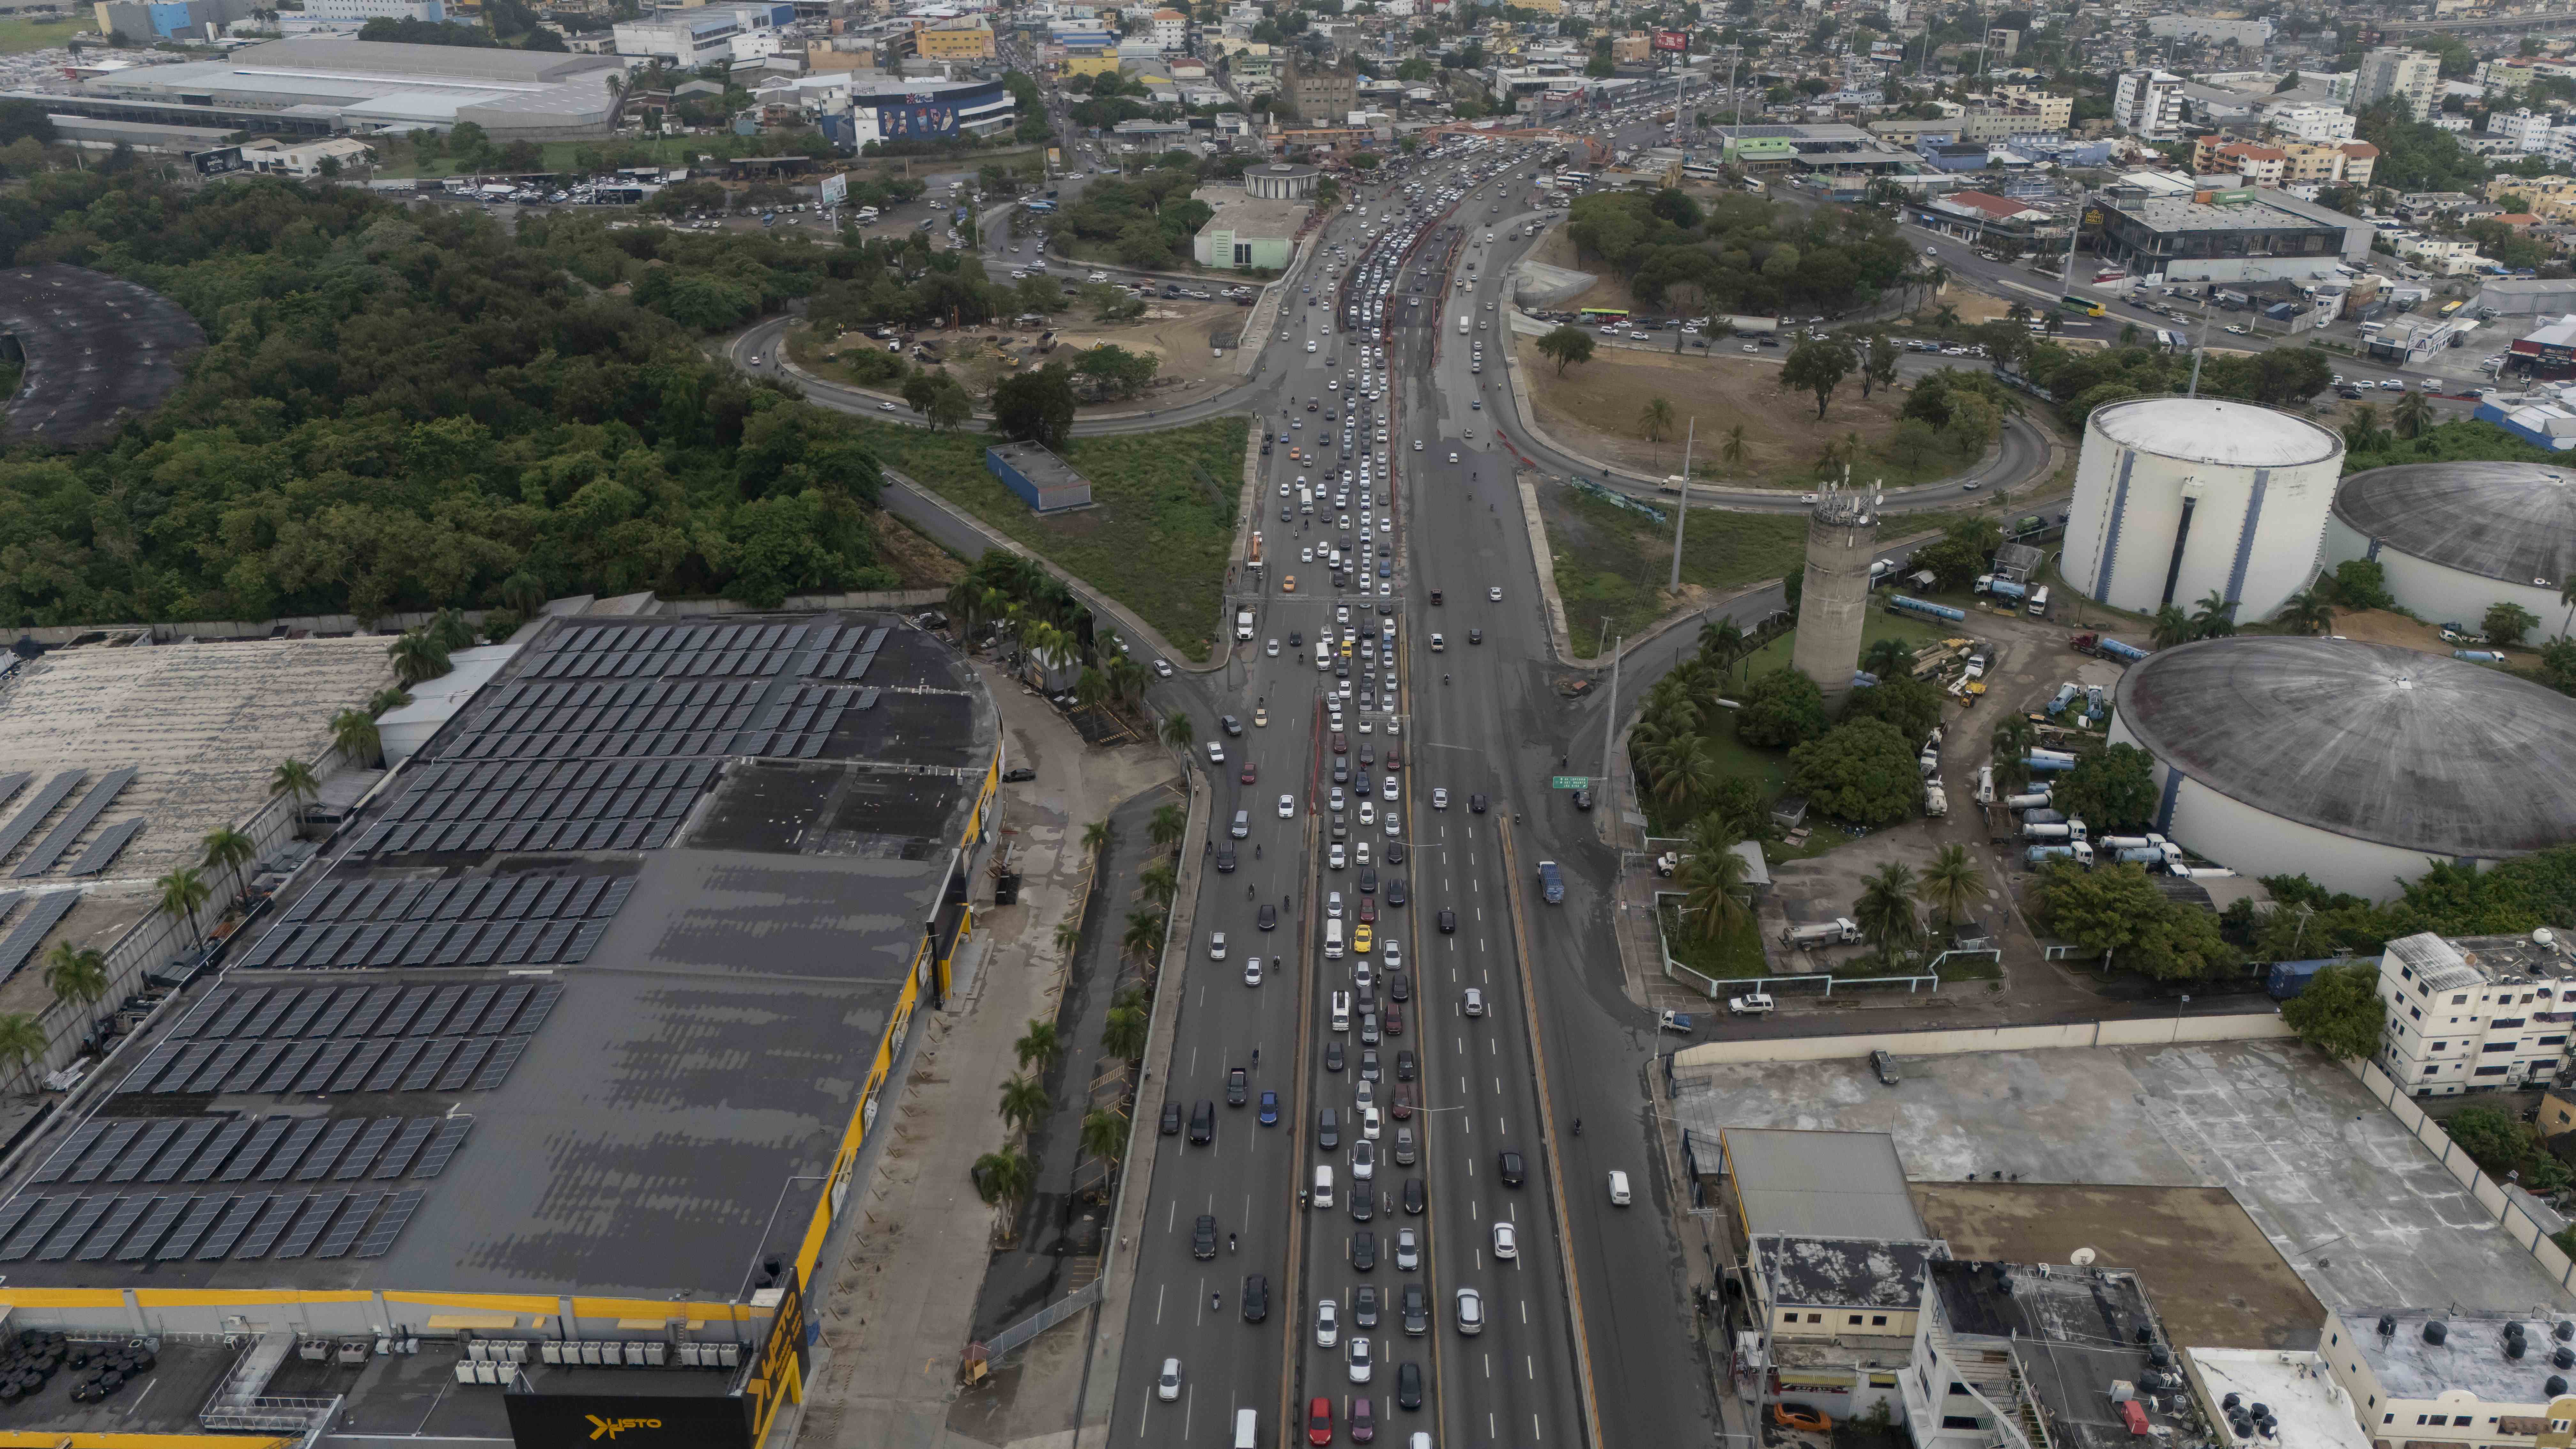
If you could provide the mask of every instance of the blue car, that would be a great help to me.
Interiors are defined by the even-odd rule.
[[[1258,1123],[1264,1126],[1275,1126],[1279,1120],[1279,1099],[1276,1091],[1265,1090],[1260,1094],[1258,1102]]]

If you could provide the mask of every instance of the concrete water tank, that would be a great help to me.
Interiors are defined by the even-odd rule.
[[[1848,693],[1859,658],[1869,599],[1870,570],[1876,551],[1878,520],[1871,498],[1851,491],[1838,490],[1826,492],[1812,509],[1792,659],[1793,666],[1818,684],[1829,706]]]
[[[2239,623],[2267,618],[2309,581],[2320,564],[2326,523],[2345,449],[2340,434],[2305,419],[2257,405],[2208,399],[2154,398],[2097,407],[2086,426],[2060,568],[2077,590],[2114,607],[2151,615],[2168,603],[2190,612],[2212,592],[2235,603]]]

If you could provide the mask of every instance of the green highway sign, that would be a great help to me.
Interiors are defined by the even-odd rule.
[[[1563,790],[1576,790],[1590,788],[1591,782],[1589,777],[1560,775],[1553,777],[1552,788]]]

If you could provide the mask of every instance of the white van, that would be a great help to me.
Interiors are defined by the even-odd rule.
[[[1258,1449],[1257,1438],[1258,1413],[1254,1408],[1245,1407],[1236,1410],[1233,1449]]]
[[[2050,594],[2049,589],[2045,584],[2032,591],[2028,601],[2027,612],[2031,617],[2045,617],[2048,610]]]
[[[1337,919],[1330,919],[1325,922],[1324,955],[1327,959],[1340,959],[1344,953],[1344,921]]]
[[[1318,1209],[1330,1209],[1333,1205],[1334,1179],[1334,1168],[1329,1164],[1317,1164],[1313,1171],[1311,1205]]]
[[[1608,1188],[1611,1202],[1616,1206],[1627,1206],[1631,1204],[1631,1192],[1628,1178],[1624,1171],[1612,1170],[1608,1172]]]

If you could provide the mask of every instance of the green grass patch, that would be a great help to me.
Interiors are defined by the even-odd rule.
[[[1704,939],[1688,928],[1692,918],[1683,914],[1677,902],[1668,900],[1657,903],[1664,943],[1676,962],[1713,979],[1750,980],[1770,974],[1757,927],[1751,924],[1713,939]]]
[[[83,19],[0,18],[0,54],[19,54],[66,45],[73,36],[90,27]]]
[[[975,433],[945,433],[862,421],[862,428],[880,459],[1134,611],[1184,655],[1204,662],[1213,650],[1237,517],[1249,420],[1239,414],[1166,431],[1074,440],[1064,455],[1092,484],[1094,508],[1040,519],[984,467],[983,453],[995,439]]]

